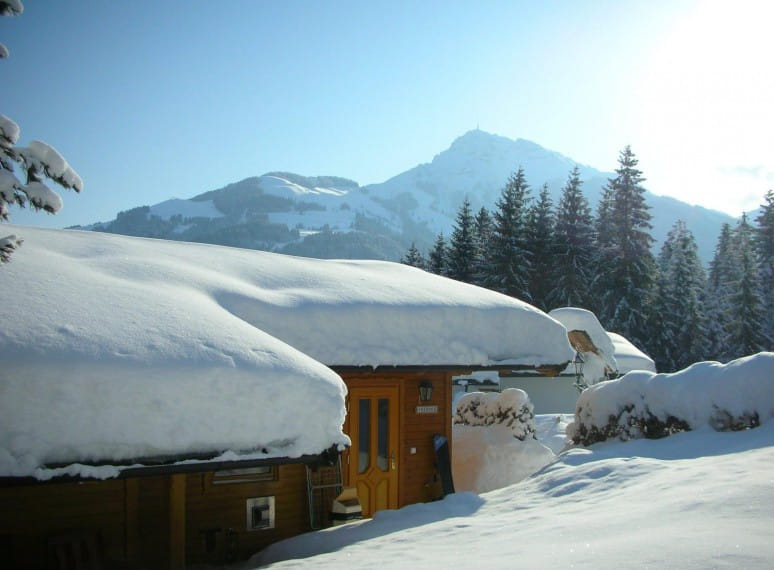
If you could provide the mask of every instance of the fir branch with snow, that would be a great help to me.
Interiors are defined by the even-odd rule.
[[[55,148],[45,142],[34,140],[25,147],[17,147],[20,134],[20,127],[7,116],[0,114],[0,220],[7,221],[9,217],[9,206],[25,207],[28,203],[31,208],[55,215],[62,207],[61,196],[44,184],[44,179],[48,178],[63,188],[81,192],[83,184],[81,178]],[[15,236],[0,237],[0,264],[10,261],[12,253],[20,246],[23,241]],[[10,16],[22,14],[24,8],[21,0],[2,0],[0,4],[0,16]],[[14,170],[17,165],[25,173],[25,180],[23,184],[15,175]],[[0,43],[0,59],[8,57],[8,49]]]

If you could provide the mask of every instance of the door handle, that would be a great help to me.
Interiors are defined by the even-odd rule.
[[[394,470],[396,469],[396,462],[395,455],[394,451],[392,451],[390,456],[391,464],[391,469]]]

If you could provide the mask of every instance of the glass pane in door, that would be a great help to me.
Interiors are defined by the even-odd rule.
[[[359,399],[359,405],[358,450],[358,473],[362,474],[367,470],[370,464],[370,409],[371,399]]]
[[[389,436],[389,400],[381,397],[378,401],[377,447],[378,445],[377,456],[377,464],[379,469],[386,472],[389,468],[388,458]]]

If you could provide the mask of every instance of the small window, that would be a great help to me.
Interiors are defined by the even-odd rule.
[[[246,500],[246,530],[250,531],[265,530],[275,528],[275,496],[264,497],[252,498]]]
[[[256,467],[216,471],[213,476],[212,484],[223,484],[246,483],[261,481],[272,481],[277,480],[277,466],[260,466]]]

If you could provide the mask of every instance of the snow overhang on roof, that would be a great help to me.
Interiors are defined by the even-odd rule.
[[[653,359],[633,345],[630,341],[621,335],[613,332],[606,332],[615,347],[615,355],[620,374],[624,374],[630,371],[637,370],[644,370],[652,372],[656,372],[656,368]]]
[[[602,361],[610,373],[617,373],[617,365],[613,343],[592,311],[574,307],[565,307],[551,310],[548,314],[563,324],[567,330],[572,344],[576,350],[582,353],[591,353],[597,355]]]
[[[25,246],[1,272],[5,302],[0,307],[0,349],[2,397],[0,407],[0,475],[27,474],[44,464],[200,453],[204,451],[267,448],[273,457],[296,457],[349,443],[343,432],[345,386],[339,376],[322,363],[340,366],[504,366],[541,368],[562,365],[573,358],[564,327],[535,308],[513,298],[388,262],[311,260],[249,250],[85,232],[9,227],[9,231],[25,236]]]

